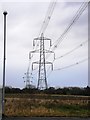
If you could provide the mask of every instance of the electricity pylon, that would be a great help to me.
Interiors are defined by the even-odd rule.
[[[28,69],[26,73],[25,72],[25,77],[22,78],[26,80],[23,81],[26,83],[26,88],[28,88],[26,89],[31,88],[31,83],[32,83],[31,79],[33,79],[32,74],[33,73],[30,74],[29,70],[29,66]]]
[[[46,53],[54,53],[53,51],[47,50],[45,50],[45,42],[43,41],[48,40],[50,41],[50,47],[51,45],[51,39],[47,38],[45,38],[42,32],[41,37],[35,38],[33,42],[33,46],[35,46],[35,41],[39,40],[40,41],[39,44],[40,47],[39,50],[35,50],[30,52],[30,57],[31,59],[31,54],[34,53],[38,52],[40,56],[39,59],[39,61],[32,62],[32,71],[33,69],[33,65],[35,64],[39,64],[38,78],[38,82],[37,87],[39,89],[47,89],[48,88],[47,79],[46,75],[47,76],[46,64],[50,64],[52,68],[53,71],[53,66],[52,62],[50,62],[46,61]],[[54,58],[55,58],[55,54],[54,54]]]

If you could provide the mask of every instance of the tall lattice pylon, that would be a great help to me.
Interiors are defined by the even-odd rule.
[[[35,38],[33,43],[35,46],[35,40],[39,40],[40,42],[39,43],[40,49],[39,50],[31,51],[30,54],[30,59],[31,57],[31,53],[36,53],[37,51],[40,55],[39,61],[33,62],[32,65],[32,71],[33,69],[33,64],[39,64],[38,78],[38,82],[37,87],[39,89],[47,89],[48,87],[47,83],[46,70],[46,64],[51,64],[52,69],[53,71],[53,66],[52,62],[45,61],[47,60],[45,59],[46,55],[45,57],[46,53],[55,53],[51,51],[45,49],[45,45],[44,42],[45,40],[49,40],[50,42],[50,47],[51,45],[51,39],[47,38],[45,38],[42,32],[41,37],[37,38]]]
[[[40,42],[40,54],[39,67],[38,81],[38,86],[36,87],[42,89],[43,87],[47,89],[48,85],[47,87],[46,73],[46,69],[45,62],[46,64],[45,59],[45,54],[44,41],[44,37],[42,32]]]

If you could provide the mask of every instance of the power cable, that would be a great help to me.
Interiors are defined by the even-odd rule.
[[[38,36],[41,37],[39,36],[43,33],[44,34],[46,29],[48,25],[54,10],[56,3],[57,0],[54,0],[50,2],[46,15],[44,20],[40,31]],[[35,51],[38,47],[39,45],[38,41],[35,45]]]
[[[85,59],[84,59],[73,64],[69,65],[66,66],[61,68],[55,69],[54,70],[54,71],[66,69],[72,67],[73,67],[82,63],[87,61],[89,59],[87,58]]]
[[[84,11],[87,7],[88,6],[88,2],[83,2],[78,10],[73,18],[70,23],[65,30],[57,40],[53,43],[52,47],[51,47],[48,49],[54,51],[59,45],[63,40],[70,29],[71,29],[72,25],[76,24],[75,23],[80,17]],[[50,52],[47,56],[47,59],[49,57],[51,53]]]
[[[87,7],[88,5],[88,3],[84,2],[86,3],[82,3],[82,4],[77,12],[73,18],[71,22],[68,27],[67,27],[63,33],[55,42],[54,44],[56,45],[54,45],[53,50],[56,49],[63,40],[65,36],[71,28],[74,23],[75,25],[75,22],[79,19],[81,15]],[[57,44],[55,44],[55,43],[56,43]]]
[[[64,57],[70,54],[80,48],[88,42],[88,40],[87,40],[85,41],[79,45],[68,52],[64,54],[59,57],[55,58],[52,62],[53,63],[55,63],[53,62]],[[48,77],[51,73],[53,71],[49,71],[51,72],[47,75],[47,79]],[[48,72],[50,68],[50,66],[47,71]]]
[[[68,52],[64,54],[59,57],[55,58],[55,60],[61,59],[62,58],[70,54],[80,48],[84,46],[88,41],[87,39],[86,41],[85,41],[74,48]]]

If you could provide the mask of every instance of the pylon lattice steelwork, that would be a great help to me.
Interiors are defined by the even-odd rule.
[[[26,80],[23,81],[26,83],[26,88],[30,88],[31,86],[31,81],[32,83],[31,79],[34,78],[32,76],[32,72],[30,75],[29,69],[29,67],[26,73],[25,72],[25,77],[22,78]]]
[[[45,54],[44,41],[44,37],[42,33],[40,40],[40,55],[39,68],[38,82],[38,86],[37,87],[41,89],[44,87],[45,88],[47,88],[47,83],[46,76],[46,72],[45,59]],[[44,85],[44,86],[43,87],[43,85]]]
[[[40,49],[39,50],[31,51],[30,54],[30,59],[31,57],[31,53],[39,52],[40,56],[39,61],[33,62],[32,65],[32,71],[33,69],[33,64],[39,64],[38,80],[37,88],[40,89],[47,89],[48,87],[47,83],[46,70],[46,64],[50,64],[52,68],[53,71],[53,66],[52,62],[50,62],[46,61],[45,56],[46,58],[45,54],[48,53],[54,53],[54,52],[47,50],[45,50],[45,46],[44,42],[45,40],[49,40],[50,42],[50,47],[51,45],[51,39],[45,38],[42,32],[41,37],[37,38],[34,39],[33,45],[35,45],[35,40],[39,40],[40,42],[39,41],[40,45],[39,43]]]

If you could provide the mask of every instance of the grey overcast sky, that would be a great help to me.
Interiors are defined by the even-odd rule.
[[[22,88],[26,86],[25,85],[23,78],[24,74],[27,70],[29,60],[28,56],[30,51],[33,50],[32,44],[35,37],[38,37],[40,30],[50,3],[51,2],[43,2],[39,1],[31,2],[20,1],[20,2],[1,1],[0,4],[0,83],[2,83],[2,78],[3,58],[3,11],[7,11],[8,12],[7,19],[7,48],[6,59],[6,85],[9,86],[18,87]],[[45,32],[44,36],[49,38],[52,39],[52,43],[54,43],[60,36],[64,31],[66,27],[70,24],[70,22],[77,11],[80,7],[83,1],[83,0],[80,2],[63,2],[57,1],[55,8],[48,26]],[[86,87],[88,84],[88,61],[85,62],[80,64],[76,66],[70,68],[57,71],[52,71],[52,72],[48,77],[47,81],[49,86],[62,87],[74,86],[81,87]],[[86,8],[86,9],[80,17],[79,19],[72,27],[60,45],[55,51],[56,57],[59,57],[64,54],[68,52],[82,43],[87,40],[88,40],[88,8]],[[61,68],[70,65],[87,58],[88,56],[88,43],[85,44],[85,45],[68,55],[54,62],[54,69]],[[37,80],[38,74],[36,74],[35,76],[34,74],[34,79],[32,80],[34,85],[37,85]],[[36,56],[33,60],[37,60],[38,56]],[[53,58],[49,58],[50,61]],[[45,45],[47,46],[47,42]]]

